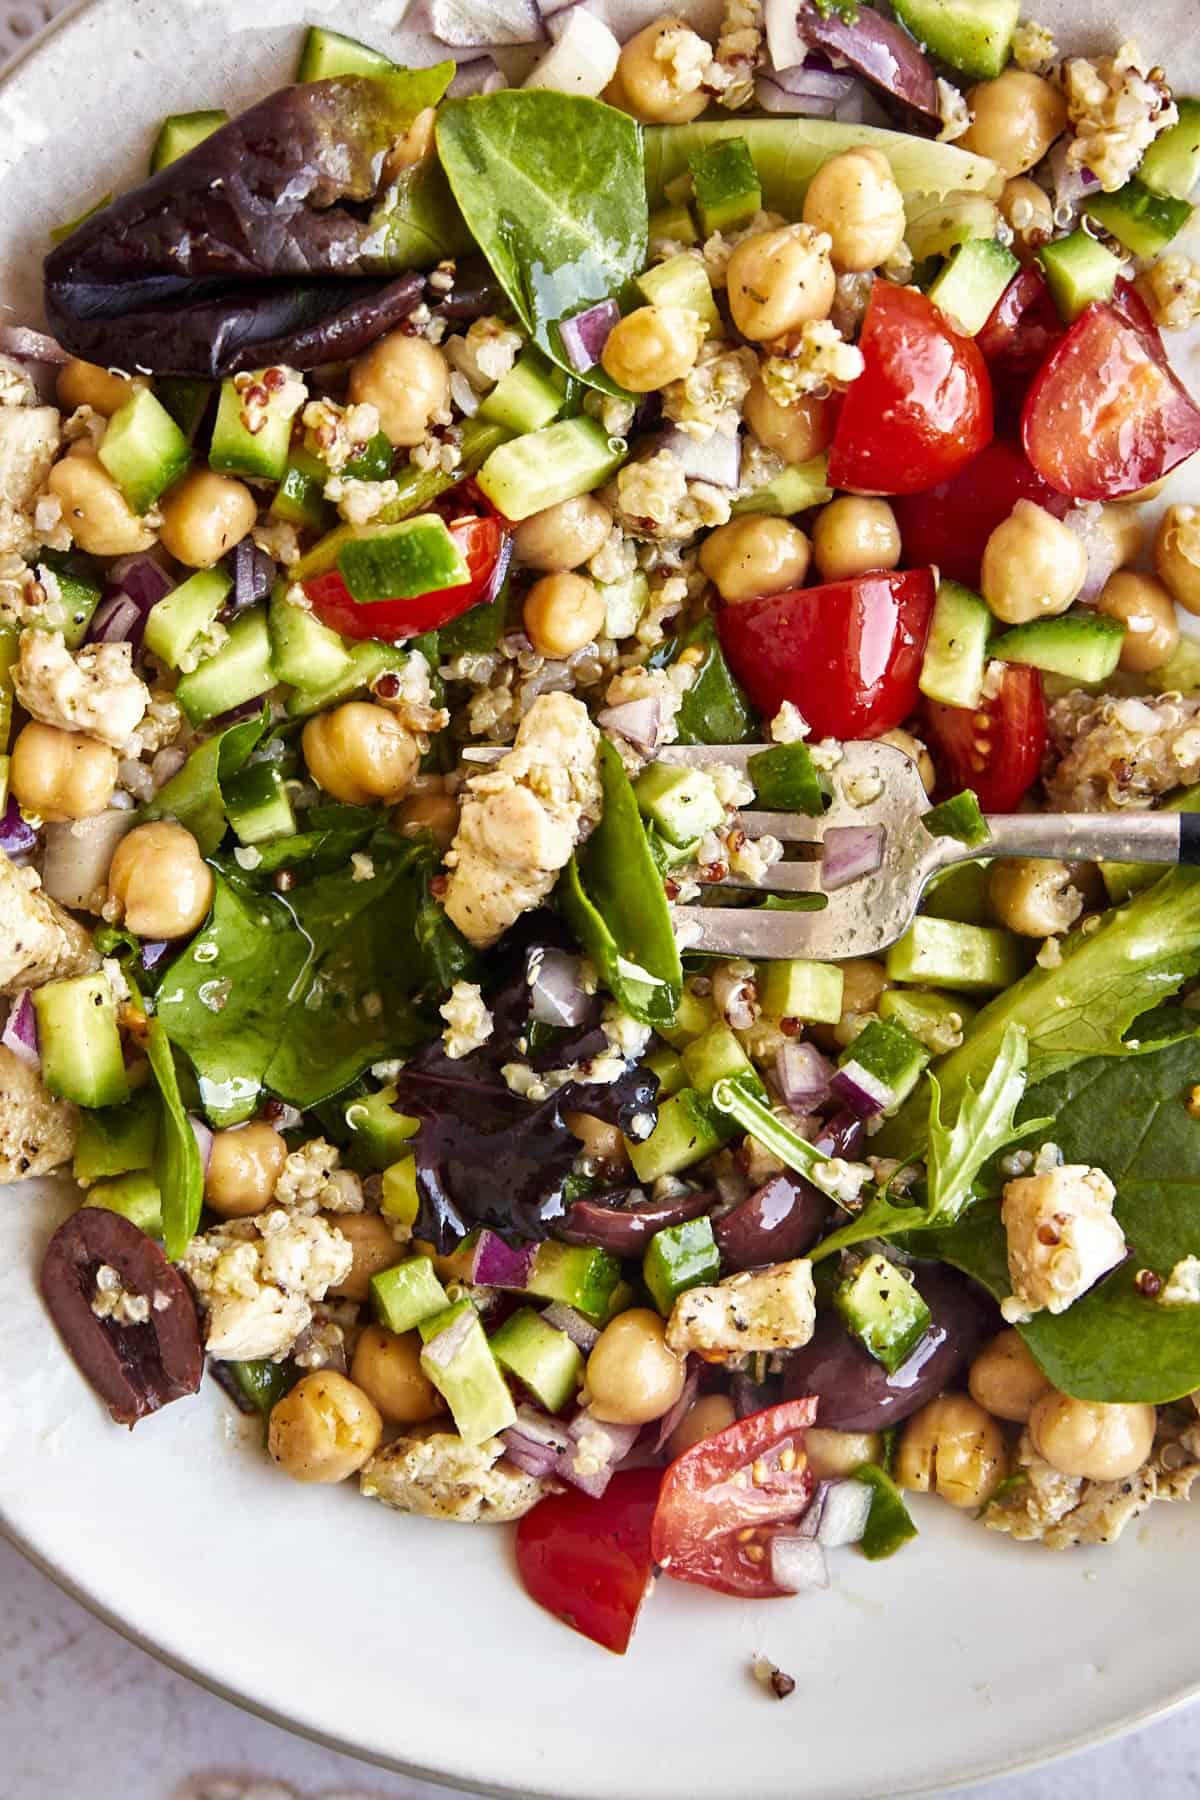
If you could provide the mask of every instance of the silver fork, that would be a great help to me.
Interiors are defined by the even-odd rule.
[[[819,819],[792,812],[745,810],[734,821],[752,839],[771,835],[785,844],[785,859],[772,866],[761,883],[733,872],[712,886],[783,895],[823,894],[820,857],[830,828],[873,827],[882,829],[882,858],[877,869],[827,893],[823,911],[803,911],[677,904],[672,912],[689,948],[756,959],[803,958],[830,960],[878,954],[903,935],[931,878],[952,865],[984,856],[1200,864],[1200,815],[1168,811],[1115,814],[1037,813],[987,816],[988,842],[970,848],[958,839],[933,837],[921,822],[930,805],[914,761],[896,747],[872,741],[848,741],[829,777],[833,801]],[[723,763],[744,770],[749,759],[772,745],[664,746],[657,760],[697,767]]]

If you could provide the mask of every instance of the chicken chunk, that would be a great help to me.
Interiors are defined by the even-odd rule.
[[[59,634],[30,630],[22,635],[19,659],[13,673],[16,696],[33,718],[55,727],[85,734],[120,751],[128,744],[144,716],[150,701],[149,689],[132,668],[132,647],[127,643],[89,645],[72,654]]]
[[[37,987],[51,980],[88,972],[100,966],[88,931],[41,891],[40,878],[32,868],[18,868],[0,852],[0,995],[12,995],[25,988]]]
[[[815,1328],[815,1298],[811,1262],[799,1258],[752,1273],[740,1272],[717,1285],[690,1288],[676,1299],[667,1328],[667,1343],[679,1355],[692,1351],[730,1355],[798,1348],[809,1342]]]
[[[448,915],[472,944],[483,949],[495,943],[520,915],[545,900],[584,833],[601,815],[601,790],[598,769],[599,735],[580,700],[555,692],[536,699],[521,724],[513,749],[493,768],[471,781],[457,834],[445,860],[451,873],[444,903]]]
[[[504,1459],[504,1442],[495,1436],[473,1447],[447,1431],[400,1436],[375,1454],[361,1472],[360,1491],[396,1510],[465,1523],[501,1523],[519,1519],[555,1487],[552,1482],[526,1474]]]
[[[193,1239],[179,1264],[192,1283],[205,1312],[205,1343],[211,1355],[229,1360],[279,1359],[313,1320],[313,1302],[323,1300],[329,1288],[344,1280],[353,1262],[353,1250],[341,1233],[320,1217],[307,1217],[272,1207],[258,1217],[227,1222]]]
[[[1064,1311],[1124,1258],[1126,1238],[1112,1211],[1116,1189],[1103,1171],[1083,1165],[1065,1165],[1046,1172],[1012,1180],[1005,1186],[1000,1215],[1007,1234],[1009,1276],[1014,1293],[1000,1307],[1009,1324],[1022,1323],[1042,1309],[1058,1314]]]
[[[1063,1475],[1037,1455],[1027,1431],[1021,1435],[1015,1478],[983,1514],[987,1528],[1007,1533],[1019,1540],[1040,1542],[1049,1549],[1064,1549],[1087,1544],[1114,1543],[1128,1524],[1154,1502],[1186,1500],[1200,1472],[1200,1434],[1195,1430],[1178,1432],[1168,1424],[1169,1414],[1160,1415],[1160,1433],[1152,1457],[1132,1475],[1118,1481],[1099,1481]]]
[[[53,1098],[45,1088],[37,1071],[5,1047],[0,1047],[0,1185],[49,1174],[69,1160],[74,1151],[79,1125],[78,1108],[66,1101]]]
[[[60,443],[60,415],[54,407],[5,405],[0,410],[0,551],[28,555],[37,549],[45,536],[35,526],[34,514]]]

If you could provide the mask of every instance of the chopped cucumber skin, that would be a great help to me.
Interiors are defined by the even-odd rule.
[[[1189,221],[1193,209],[1188,201],[1157,194],[1135,176],[1115,193],[1098,195],[1086,202],[1084,211],[1136,257],[1150,259],[1160,254]]]
[[[695,256],[678,253],[663,262],[655,265],[636,278],[636,285],[650,304],[678,306],[695,312],[714,334],[721,329],[720,317],[708,276],[703,264]]]
[[[1200,181],[1200,98],[1176,98],[1179,120],[1153,140],[1145,154],[1137,172],[1139,180],[1156,193],[1181,201],[1189,201]]]
[[[980,697],[988,653],[988,644],[993,622],[991,613],[983,599],[961,584],[943,579],[939,584],[929,634],[923,656],[918,685],[921,693],[931,700],[962,707],[976,707]]]
[[[908,215],[907,239],[918,267],[933,258],[950,256],[958,246],[977,238],[994,240],[999,217],[995,204],[984,192],[951,193],[942,199],[914,201]]]
[[[661,1315],[669,1316],[677,1296],[691,1288],[716,1282],[720,1273],[720,1256],[709,1217],[700,1217],[659,1231],[651,1240],[644,1254],[642,1271],[643,1279]]]
[[[686,1075],[680,1055],[668,1046],[663,1045],[653,1050],[643,1058],[643,1066],[658,1077],[659,1085],[657,1097],[660,1103],[681,1090],[686,1084]]]
[[[724,822],[725,810],[711,778],[703,770],[659,763],[651,764],[634,785],[634,794],[641,814],[673,844],[683,848]]]
[[[706,1030],[716,1019],[715,1005],[709,997],[698,995],[686,986],[681,995],[673,1025],[663,1033],[669,1043],[679,1049]]]
[[[568,1245],[546,1239],[538,1248],[526,1284],[526,1291],[538,1297],[571,1305],[591,1320],[605,1317],[620,1277],[620,1263],[603,1249]]]
[[[651,1136],[638,1145],[626,1140],[626,1147],[635,1173],[642,1184],[665,1175],[677,1173],[695,1164],[738,1134],[739,1128],[734,1120],[719,1112],[694,1088],[683,1089],[660,1105],[657,1126]]]
[[[379,430],[368,442],[358,456],[347,462],[341,472],[344,478],[373,481],[380,481],[390,477],[395,462],[396,450],[384,432]]]
[[[871,1509],[860,1547],[867,1560],[881,1560],[890,1556],[917,1535],[917,1529],[895,1484],[883,1469],[873,1464],[864,1464],[854,1471],[853,1478],[870,1487],[873,1492]]]
[[[528,348],[521,355],[508,375],[504,376],[479,408],[479,416],[518,434],[539,430],[552,422],[563,408],[568,377],[536,349]]]
[[[755,513],[787,517],[824,503],[832,497],[833,491],[827,481],[828,455],[824,452],[804,464],[790,465],[766,484],[733,503],[731,516]]]
[[[270,646],[265,611],[256,608],[236,620],[230,628],[228,640],[219,650],[178,682],[176,696],[190,722],[198,725],[269,691],[277,681],[271,665]]]
[[[961,1038],[962,1031],[974,1016],[976,1009],[961,997],[901,988],[889,988],[879,997],[879,1011],[882,1019],[899,1024],[936,1054],[939,1047],[950,1047],[946,1039]]]
[[[982,329],[1019,267],[1018,259],[1003,245],[993,239],[979,237],[970,239],[960,246],[929,287],[929,296],[963,334],[974,337]]]
[[[289,381],[279,393],[270,393],[252,431],[246,417],[245,377],[223,381],[208,455],[209,467],[220,473],[280,482],[288,465],[293,419],[303,403],[306,391],[302,384]],[[262,370],[250,375],[250,386],[261,387]]]
[[[886,970],[890,981],[965,991],[1000,991],[1016,982],[1028,967],[1028,948],[1012,932],[918,915],[907,933],[887,951]]]
[[[548,1412],[557,1413],[573,1398],[582,1381],[584,1368],[584,1357],[565,1332],[546,1323],[532,1307],[524,1307],[514,1314],[489,1338],[491,1351],[500,1368],[521,1381]]]
[[[622,462],[623,452],[613,450],[609,436],[594,419],[582,414],[503,443],[488,456],[477,477],[478,486],[506,518],[515,523],[560,502],[594,490],[610,478]]]
[[[195,640],[212,627],[232,588],[232,577],[221,567],[199,570],[153,606],[147,618],[144,637],[147,648],[170,668],[178,669],[180,662]]]
[[[271,597],[268,614],[268,628],[272,669],[276,679],[298,688],[321,690],[345,676],[351,664],[350,652],[340,634],[327,627],[310,612],[290,603],[278,589]]]
[[[968,788],[933,807],[923,815],[922,823],[931,836],[955,838],[972,848],[987,843],[990,833],[974,790]]]
[[[148,1235],[159,1238],[163,1237],[162,1198],[159,1187],[148,1167],[96,1182],[90,1187],[82,1204],[120,1214]]]
[[[1003,661],[1024,664],[1089,685],[1108,680],[1118,665],[1126,628],[1120,621],[1094,611],[1083,609],[1013,627],[992,641],[988,655]]]
[[[702,230],[706,237],[715,232],[733,230],[748,222],[762,209],[762,191],[749,146],[744,137],[729,137],[704,147],[689,158],[696,207]]]
[[[363,639],[348,650],[345,670],[335,680],[322,687],[300,686],[286,703],[286,711],[291,716],[307,717],[367,689],[382,673],[402,670],[408,661],[409,651],[403,647]]]
[[[312,26],[306,35],[296,79],[302,83],[353,75],[376,75],[394,72],[397,65],[381,53],[353,38],[329,29]]]
[[[157,137],[150,160],[150,175],[156,174],[194,149],[229,121],[229,114],[223,109],[208,109],[170,116],[165,119]]]
[[[157,1094],[152,1088],[142,1088],[124,1105],[109,1109],[87,1111],[82,1116],[71,1170],[77,1182],[85,1186],[95,1181],[149,1168],[153,1161],[158,1134],[160,1110]]]
[[[901,1366],[928,1329],[932,1313],[906,1272],[880,1253],[869,1257],[834,1289],[833,1303],[851,1331],[875,1359],[891,1374]]]
[[[435,515],[425,515],[396,523],[361,527],[343,544],[338,556],[338,568],[353,599],[362,604],[414,597],[467,583],[470,570],[443,519]]]
[[[720,1080],[741,1077],[756,1090],[761,1090],[761,1082],[749,1059],[732,1031],[725,1024],[715,1024],[694,1040],[682,1052],[683,1068],[694,1090],[707,1098]]]
[[[1054,301],[1065,323],[1070,324],[1094,301],[1110,301],[1121,266],[1120,261],[1081,226],[1065,238],[1044,245],[1038,255]]]
[[[996,922],[989,898],[989,872],[986,864],[978,860],[951,866],[936,877],[927,890],[922,906],[924,916],[967,924],[990,925]]]
[[[353,1134],[352,1153],[373,1170],[384,1171],[408,1154],[407,1143],[419,1130],[419,1120],[395,1111],[396,1086],[389,1083],[372,1095],[355,1097],[346,1103],[344,1109],[345,1123]]]
[[[392,1331],[401,1334],[416,1327],[449,1306],[449,1300],[428,1256],[415,1256],[399,1262],[373,1276],[370,1283],[372,1307],[379,1321]]]
[[[443,1331],[425,1341],[420,1360],[422,1370],[446,1401],[462,1440],[468,1444],[480,1444],[516,1422],[515,1406],[477,1315],[468,1310],[449,1320]],[[453,1355],[448,1361],[443,1351],[447,1339],[453,1344]]]
[[[1020,0],[892,0],[896,16],[927,50],[963,73],[976,79],[990,79],[999,76],[1008,62],[1019,17]]]
[[[808,1022],[836,1024],[842,1015],[844,972],[840,965],[797,959],[784,959],[760,965],[758,979],[760,998],[764,1014],[771,1019],[794,1018]]]
[[[103,583],[90,560],[75,552],[59,552],[43,549],[38,555],[38,565],[45,568],[55,577],[66,616],[62,628],[64,641],[71,650],[77,648],[83,643],[88,627],[102,595]],[[6,659],[0,648],[0,671],[6,671],[13,659]]]
[[[187,469],[192,457],[187,438],[163,406],[148,389],[139,389],[112,415],[98,451],[100,461],[121,490],[130,507],[139,514],[148,511],[163,492]]]
[[[326,465],[301,446],[295,446],[290,452],[270,509],[270,516],[306,529],[325,531],[335,516],[334,509],[324,498],[324,486],[330,475]]]
[[[756,805],[767,810],[802,813],[811,817],[819,817],[824,809],[824,794],[809,751],[803,743],[776,745],[747,759],[747,775],[754,786]]]
[[[680,243],[688,247],[699,243],[699,233],[688,207],[682,204],[663,207],[649,218],[648,237],[651,244],[658,240]]]
[[[240,844],[250,846],[295,834],[297,828],[295,816],[282,774],[274,764],[256,763],[226,782],[223,789],[227,815]]]
[[[129,1091],[112,987],[103,973],[50,982],[33,992],[42,1056],[42,1079],[49,1093],[90,1108],[120,1105],[127,1099]]]

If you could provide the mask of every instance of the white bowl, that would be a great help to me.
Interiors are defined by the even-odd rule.
[[[1160,1506],[1116,1548],[1054,1554],[999,1538],[936,1502],[918,1506],[921,1541],[881,1566],[840,1554],[833,1591],[812,1599],[755,1606],[660,1582],[626,1659],[613,1658],[565,1629],[523,1597],[506,1531],[470,1530],[397,1516],[346,1491],[300,1488],[276,1476],[212,1382],[195,1401],[174,1405],[129,1436],[115,1429],[65,1355],[36,1297],[37,1259],[71,1196],[48,1182],[0,1194],[0,1517],[15,1541],[70,1591],[138,1643],[230,1698],[329,1743],[397,1768],[473,1787],[586,1800],[858,1800],[914,1794],[1010,1770],[1146,1721],[1200,1690],[1200,1653],[1186,1568],[1200,1547],[1200,1509]],[[39,267],[47,230],[137,174],[163,115],[215,103],[236,109],[293,74],[302,22],[327,23],[406,56],[391,0],[348,0],[320,7],[287,0],[91,0],[28,54],[0,88],[0,303],[36,323]],[[1192,0],[1143,0],[1130,23],[1183,87],[1200,87],[1200,42],[1188,37]],[[1041,3],[1035,10],[1073,48],[1115,42],[1112,8]],[[750,1679],[750,1660],[761,1651],[796,1677],[796,1696],[778,1705]]]

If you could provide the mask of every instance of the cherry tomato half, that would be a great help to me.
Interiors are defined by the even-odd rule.
[[[988,364],[992,387],[997,430],[1019,434],[1021,408],[1030,383],[1046,358],[1062,339],[1066,330],[1041,270],[1033,266],[1022,269],[1009,283],[975,341]]]
[[[893,495],[917,492],[950,478],[992,438],[993,426],[991,387],[986,364],[973,340],[954,331],[939,308],[920,292],[875,280],[858,344],[867,366],[846,392],[830,452],[829,481],[834,488],[863,493]]]
[[[776,1586],[770,1571],[770,1538],[800,1517],[809,1504],[815,1481],[803,1452],[803,1432],[816,1421],[817,1398],[807,1397],[790,1400],[743,1419],[705,1439],[676,1459],[666,1472],[653,1521],[651,1547],[654,1560],[671,1577],[747,1598],[779,1597],[786,1591]]]
[[[412,598],[362,603],[354,601],[337,569],[305,581],[304,589],[318,618],[332,629],[355,639],[374,638],[392,642],[437,629],[473,606],[496,596],[511,554],[511,535],[497,516],[460,518],[448,527],[467,564],[471,579],[465,583]]]
[[[517,1525],[516,1554],[520,1577],[531,1598],[584,1636],[620,1655],[626,1650],[652,1577],[651,1526],[663,1473],[656,1468],[615,1473],[601,1499],[593,1499],[574,1488],[541,1501]]]
[[[1007,664],[998,694],[973,709],[926,701],[923,710],[923,733],[937,769],[939,793],[947,795],[972,787],[985,813],[1012,812],[1039,776],[1048,738],[1042,675],[1030,666]]]
[[[910,565],[936,564],[941,574],[975,589],[984,547],[993,529],[1009,515],[1018,498],[1030,499],[1060,518],[1070,509],[1071,501],[1048,486],[1029,464],[1018,445],[997,437],[954,477],[920,494],[897,497],[893,504],[903,543],[903,560]]]
[[[786,700],[797,706],[818,737],[873,737],[899,725],[917,705],[919,669],[934,603],[935,583],[931,568],[903,572],[881,572],[806,589],[793,590],[724,607],[718,615],[718,630],[726,657],[760,714],[769,721]]]
[[[1079,500],[1109,500],[1133,493],[1161,478],[1200,447],[1200,411],[1168,366],[1159,336],[1138,296],[1121,293],[1112,303],[1094,302],[1086,308],[1042,366],[1027,395],[1022,414],[1022,436],[1028,460],[1052,487]]]

